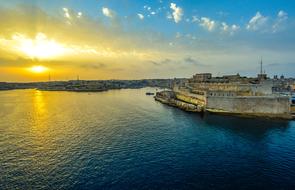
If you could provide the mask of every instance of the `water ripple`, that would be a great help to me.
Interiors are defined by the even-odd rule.
[[[207,115],[203,118],[196,114],[191,114],[166,106],[154,101],[152,97],[144,95],[146,91],[156,91],[150,89],[118,90],[99,93],[45,92],[33,90],[0,91],[0,189],[131,189],[294,189],[295,167],[295,121],[276,121]]]

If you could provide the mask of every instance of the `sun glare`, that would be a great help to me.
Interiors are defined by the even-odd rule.
[[[31,72],[36,73],[42,73],[47,71],[48,69],[49,68],[40,65],[38,66],[33,66],[30,68],[29,69]]]
[[[14,35],[13,38],[19,42],[19,46],[18,49],[22,52],[28,56],[32,58],[41,58],[45,59],[55,57],[64,54],[65,50],[65,48],[60,44],[53,40],[49,39],[48,39],[46,35],[42,33],[38,33],[34,39],[26,38],[25,36],[21,35]]]

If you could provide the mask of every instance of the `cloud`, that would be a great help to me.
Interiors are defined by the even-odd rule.
[[[246,27],[248,29],[246,30],[256,31],[261,29],[264,28],[268,20],[268,17],[263,16],[260,12],[257,12],[256,15],[251,18]]]
[[[159,66],[166,65],[174,62],[170,59],[169,58],[165,58],[165,59],[158,61],[153,61],[151,60],[147,62],[149,62],[156,66]]]
[[[115,17],[116,13],[112,10],[106,7],[103,7],[102,9],[102,13],[107,17],[111,18]]]
[[[121,56],[130,59],[133,57],[138,60],[143,55],[146,49],[154,47],[156,43],[166,42],[159,37],[154,35],[149,31],[139,32],[133,30],[126,32],[122,26],[118,25],[118,27],[113,24],[104,23],[102,18],[92,18],[83,14],[83,19],[76,17],[82,15],[68,8],[57,10],[60,14],[51,15],[36,6],[18,5],[20,6],[9,8],[0,8],[0,28],[4,30],[0,30],[0,57],[9,57],[13,58],[16,55],[23,56],[34,55],[37,51],[40,57],[43,47],[48,44],[52,47],[57,44],[66,49],[66,53],[62,54],[62,59],[72,60],[78,58],[79,60],[84,59],[88,60],[93,59],[103,59],[113,57],[115,59]],[[72,18],[70,19],[64,17],[64,12],[68,12]],[[143,35],[147,43],[142,44]],[[50,48],[50,51],[57,51],[57,48]],[[69,21],[72,24],[64,24]],[[46,39],[39,36],[46,36]],[[35,30],[38,25],[38,31]],[[38,19],[35,18],[38,14]],[[116,21],[112,19],[115,23]],[[20,49],[23,45],[24,47]]]
[[[235,24],[229,25],[225,22],[221,22],[219,21],[213,20],[207,17],[201,17],[200,20],[197,16],[193,16],[192,19],[192,23],[197,23],[202,27],[210,32],[214,31],[215,29],[219,30],[223,33],[226,33],[232,35],[239,30],[240,30],[240,28],[239,26]]]
[[[207,67],[210,65],[205,65],[201,63],[197,60],[191,57],[187,57],[183,59],[184,63],[190,64],[196,66]]]
[[[184,61],[187,63],[194,64],[198,64],[200,63],[196,60],[190,57],[186,57],[188,58],[184,58]]]
[[[139,13],[137,15],[141,21],[142,20],[144,19],[144,15]]]
[[[81,19],[83,15],[83,13],[81,12],[77,12],[69,8],[64,7],[63,9],[62,7],[63,15],[67,24],[72,25],[75,21],[76,23],[77,19]]]
[[[13,59],[0,57],[0,67],[10,67],[8,66],[17,67],[26,67],[34,65],[44,65],[42,64],[53,66],[72,66],[72,63],[68,62],[70,61],[58,60],[41,60],[37,58],[31,59],[33,58],[28,58],[20,57],[16,56],[18,57],[14,57]]]
[[[147,10],[147,17],[153,16],[161,12],[163,8],[164,7],[160,7],[152,9],[150,6],[146,5],[143,7],[146,12]]]
[[[282,10],[279,11],[277,16],[279,17],[277,18],[287,18],[288,16],[288,14]]]
[[[183,12],[182,8],[178,7],[177,7],[175,3],[171,3],[170,6],[170,7],[173,11],[173,13],[172,13],[175,23],[177,23],[181,21],[182,20]]]
[[[69,9],[67,8],[63,8],[64,13],[64,17],[70,19],[71,19],[71,14],[70,16]]]
[[[106,64],[102,63],[83,63],[79,65],[81,66],[79,67],[86,69],[91,69],[89,70],[94,69],[104,69],[108,66]]]
[[[77,14],[77,18],[81,18],[83,14],[81,13],[83,12],[78,12]]]
[[[259,12],[257,12],[255,16],[251,18],[248,24],[247,23],[246,29],[250,31],[259,31],[265,33],[276,33],[284,30],[285,28],[286,30],[287,25],[286,21],[288,20],[288,15],[285,11],[281,10],[277,13],[277,14],[275,18],[264,16]]]
[[[228,31],[229,27],[225,22],[220,23],[222,24],[221,29],[222,30],[226,32]]]
[[[167,12],[166,17],[166,18],[170,20],[171,19],[173,19],[173,17],[170,12]]]
[[[216,22],[215,21],[210,19],[211,18],[203,17],[202,17],[199,23],[199,25],[208,30],[208,31],[212,31],[214,30],[216,26]]]
[[[172,59],[170,58],[166,58],[156,61],[152,60],[146,61],[149,63],[153,64],[154,66],[158,66],[169,67],[171,70],[174,67],[189,68],[193,67],[193,68],[197,66],[202,67],[207,67],[210,65],[206,65],[202,64],[197,60],[189,56],[188,57]]]
[[[282,10],[280,10],[277,15],[277,17],[272,26],[272,32],[275,33],[284,29],[283,23],[284,24],[288,18],[288,14]]]
[[[220,30],[221,28],[221,31],[225,33],[230,33],[228,34],[232,35],[240,29],[240,28],[239,26],[234,24],[230,26],[225,22],[222,22],[221,25]]]
[[[231,27],[232,32],[235,32],[239,30],[241,28],[237,25],[233,24]]]
[[[150,11],[151,9],[151,7],[147,5],[146,6],[145,4],[143,8],[146,10]]]
[[[198,17],[196,16],[192,16],[192,22],[191,20],[192,23],[199,22],[200,21]]]
[[[211,18],[205,17],[201,17],[200,19],[196,16],[192,16],[192,23],[197,23],[197,24],[210,32],[214,31],[216,29],[220,30],[223,33],[227,33],[231,35],[232,35],[237,31],[241,28],[239,26],[235,24],[231,25],[229,25],[225,22],[215,21],[217,20],[212,20]]]

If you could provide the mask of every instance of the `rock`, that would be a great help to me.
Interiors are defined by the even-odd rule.
[[[199,106],[198,106],[184,102],[180,100],[176,99],[175,93],[172,91],[164,91],[160,92],[157,92],[155,98],[154,96],[155,100],[156,100],[164,104],[170,105],[171,106],[176,107],[189,112],[203,112],[203,109]]]

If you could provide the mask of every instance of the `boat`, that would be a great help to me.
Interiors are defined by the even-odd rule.
[[[154,95],[156,93],[150,92],[146,92],[146,95],[151,96],[149,95]]]

